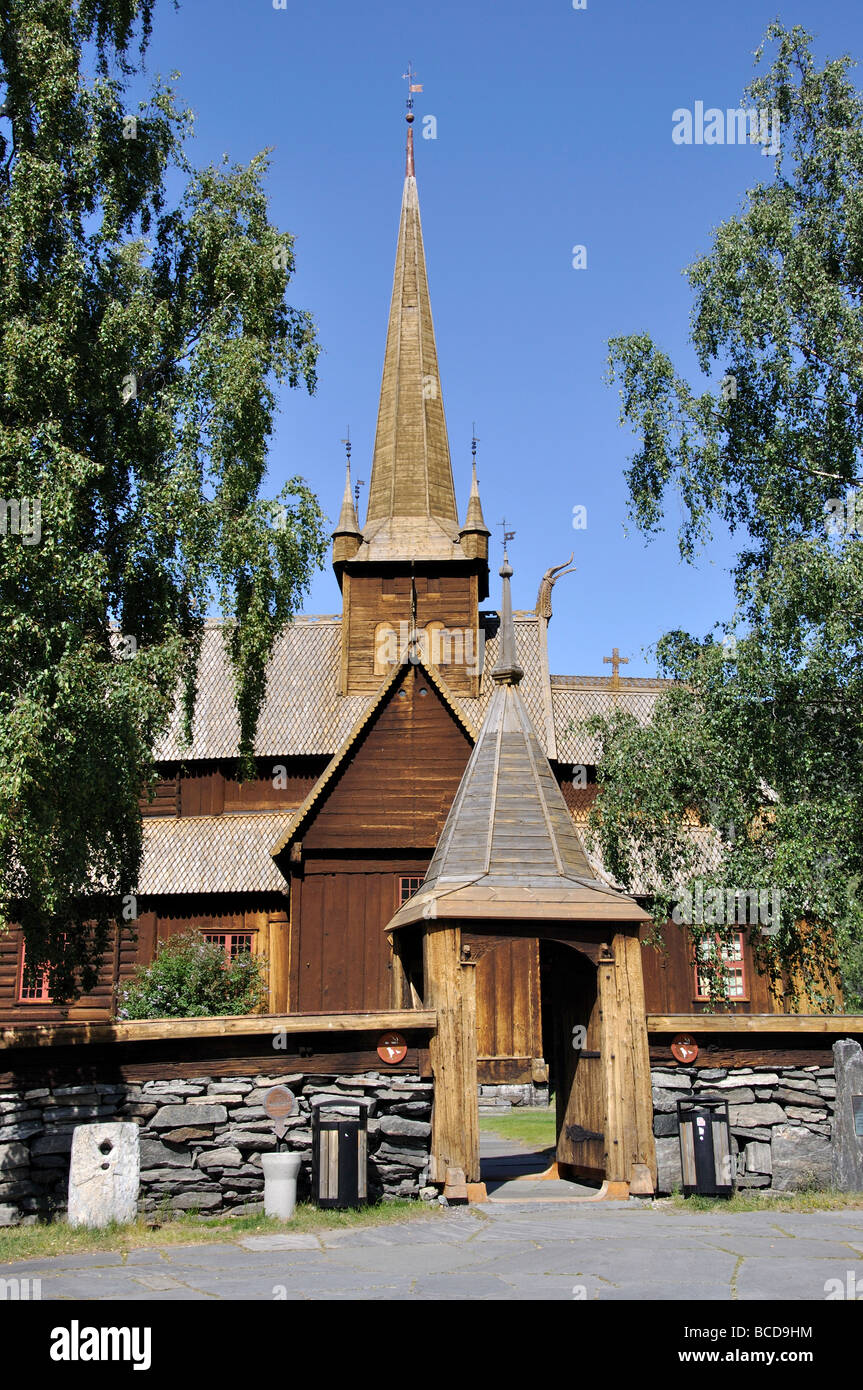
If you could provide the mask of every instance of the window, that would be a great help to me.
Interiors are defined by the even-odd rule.
[[[49,990],[49,972],[47,968],[28,967],[26,963],[26,946],[22,942],[21,965],[19,981],[18,1001],[32,1003],[51,1003],[52,999]]]
[[[399,655],[397,634],[393,625],[384,621],[376,625],[374,632],[374,648],[373,652],[374,674],[379,675],[386,674],[389,669],[397,660]]]
[[[743,949],[743,933],[734,931],[729,942],[721,944],[720,955],[723,962],[727,994],[729,1000],[742,1000],[748,998]],[[701,1001],[709,998],[709,975],[699,965],[697,958],[694,966],[695,976],[695,998]],[[710,942],[706,938],[699,942],[698,955],[705,960],[710,954]],[[716,942],[721,942],[721,938],[717,935]]]
[[[205,940],[222,947],[225,953],[226,963],[235,960],[239,955],[252,953],[253,932],[204,932]]]
[[[399,906],[403,905],[417,892],[424,880],[423,875],[412,875],[399,877]]]

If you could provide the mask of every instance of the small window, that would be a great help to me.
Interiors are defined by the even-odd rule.
[[[401,876],[398,881],[399,887],[399,906],[403,905],[418,891],[424,880],[422,875]]]
[[[395,628],[390,623],[382,622],[377,624],[374,630],[374,645],[373,649],[374,675],[384,675],[399,658],[398,639]]]
[[[26,946],[22,941],[21,966],[19,980],[18,1002],[51,1004],[52,1000],[49,988],[49,972],[47,968],[41,967],[29,967],[26,962]]]
[[[213,944],[219,945],[225,951],[226,963],[237,959],[238,956],[252,953],[252,946],[253,932],[204,932],[205,940]]]
[[[736,932],[731,935],[730,941],[721,943],[720,953],[723,962],[727,995],[729,1000],[746,1000],[748,995],[743,947],[743,933]],[[694,964],[696,1000],[707,1000],[709,996],[709,976],[700,966],[697,958]],[[710,942],[703,938],[699,944],[698,955],[703,959],[709,956]],[[717,936],[717,943],[721,942],[721,938]]]

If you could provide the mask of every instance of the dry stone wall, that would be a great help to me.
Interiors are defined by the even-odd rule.
[[[287,1086],[295,1096],[295,1110],[287,1122],[286,1146],[304,1156],[297,1190],[301,1200],[311,1192],[311,1107],[324,1099],[343,1102],[344,1113],[355,1113],[350,1100],[368,1101],[369,1191],[372,1198],[416,1197],[427,1182],[433,1085],[413,1075],[370,1072],[351,1076],[259,1075],[252,1077],[214,1076],[109,1084],[97,1083],[0,1092],[0,1226],[31,1222],[66,1209],[72,1136],[76,1125],[133,1120],[140,1128],[140,1175],[139,1212],[198,1211],[208,1214],[249,1214],[264,1210],[261,1155],[277,1148],[273,1125],[263,1109],[266,1093],[273,1085]]]
[[[658,1168],[658,1191],[667,1193],[682,1185],[676,1101],[682,1098],[718,1097],[728,1101],[733,1153],[736,1157],[735,1185],[739,1189],[766,1188],[787,1191],[824,1187],[831,1185],[831,1137],[836,1091],[833,1067],[780,1067],[760,1066],[727,1069],[684,1067],[652,1070],[654,1126]]]

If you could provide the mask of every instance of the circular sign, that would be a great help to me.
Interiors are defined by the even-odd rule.
[[[698,1055],[699,1048],[694,1038],[687,1034],[678,1034],[671,1043],[671,1051],[676,1060],[682,1064],[688,1064],[694,1062]]]
[[[275,1121],[287,1118],[292,1112],[294,1105],[294,1096],[286,1087],[278,1086],[271,1089],[265,1098],[264,1107],[268,1116]]]
[[[377,1048],[377,1052],[381,1060],[389,1064],[397,1064],[403,1060],[407,1052],[407,1044],[405,1038],[397,1032],[387,1032],[380,1036]]]

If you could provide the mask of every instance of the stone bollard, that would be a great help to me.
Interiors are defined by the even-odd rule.
[[[113,1221],[127,1223],[136,1220],[139,1183],[139,1129],[135,1123],[101,1123],[75,1127],[73,1133],[68,1193],[68,1220],[71,1225],[97,1228],[106,1226]]]
[[[832,1179],[835,1187],[842,1192],[863,1192],[863,1048],[855,1040],[848,1038],[836,1042],[833,1046],[836,1088],[836,1097],[832,1136]]]
[[[301,1163],[301,1154],[293,1152],[277,1152],[262,1154],[262,1163],[264,1175],[264,1211],[266,1216],[272,1216],[284,1221],[290,1220],[294,1214],[296,1199],[297,1178]]]

